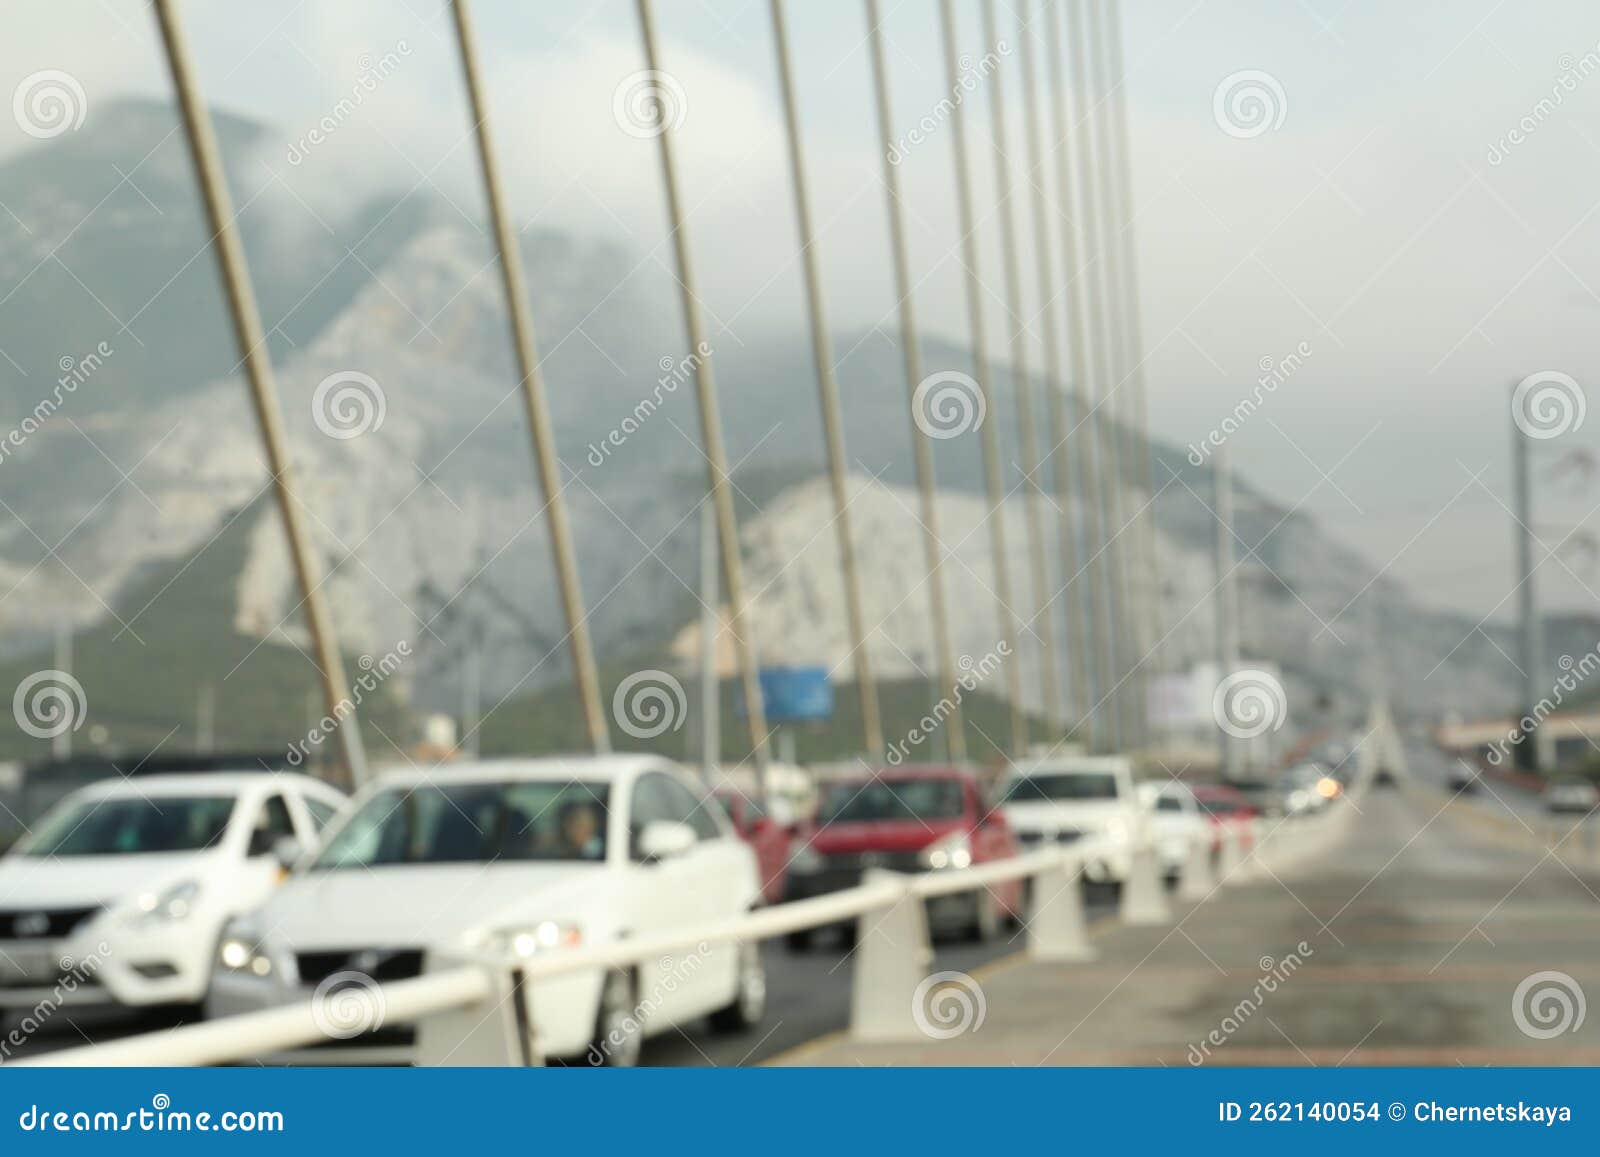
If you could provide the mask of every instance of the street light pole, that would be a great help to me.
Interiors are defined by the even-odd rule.
[[[1522,700],[1520,718],[1531,716],[1544,694],[1544,655],[1542,622],[1539,614],[1536,585],[1535,541],[1529,437],[1514,420],[1512,426],[1512,454],[1519,619],[1519,657],[1523,675]],[[1543,769],[1539,735],[1535,734],[1516,746],[1515,757],[1519,767],[1537,773]]]

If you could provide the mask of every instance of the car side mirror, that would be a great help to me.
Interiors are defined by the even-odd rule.
[[[698,838],[693,828],[683,822],[660,820],[647,823],[640,833],[637,843],[638,858],[646,862],[657,862],[685,854],[693,848]]]
[[[303,854],[305,849],[297,837],[285,835],[280,837],[272,843],[270,852],[280,868],[286,872],[290,870]]]

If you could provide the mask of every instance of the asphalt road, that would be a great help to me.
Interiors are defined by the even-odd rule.
[[[1099,958],[1085,965],[1022,964],[982,976],[988,1016],[970,1031],[950,1039],[864,1044],[841,1038],[804,1054],[808,1065],[1022,1064],[1089,1065],[1592,1065],[1600,1061],[1600,1019],[1585,1015],[1586,1000],[1600,992],[1600,861],[1557,858],[1515,821],[1486,814],[1478,800],[1419,786],[1374,790],[1355,803],[1343,838],[1329,850],[1220,891],[1202,905],[1179,905],[1174,923],[1150,927],[1110,926],[1095,942]]]

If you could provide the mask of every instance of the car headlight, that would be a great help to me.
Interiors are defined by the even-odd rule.
[[[491,931],[476,938],[473,947],[490,952],[512,955],[524,959],[558,948],[575,948],[582,944],[582,933],[579,925],[556,921],[543,921],[529,925],[508,927]]]
[[[189,879],[159,892],[144,892],[134,898],[131,920],[136,925],[143,926],[185,919],[192,912],[201,890],[200,882]]]
[[[245,974],[265,978],[273,973],[273,965],[260,936],[246,926],[232,926],[225,932],[218,949],[217,964],[221,970],[235,974]]]
[[[788,870],[794,873],[804,875],[815,874],[823,871],[825,865],[824,856],[808,843],[803,845],[791,855],[788,865]]]
[[[1111,819],[1104,828],[1104,836],[1113,843],[1125,843],[1131,838],[1131,825],[1123,819]]]
[[[919,853],[918,860],[924,866],[934,870],[947,869],[963,869],[969,867],[972,862],[971,844],[969,835],[964,832],[956,832],[929,845]]]

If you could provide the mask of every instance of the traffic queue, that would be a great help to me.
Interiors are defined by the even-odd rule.
[[[1048,755],[986,771],[950,765],[769,770],[764,793],[746,769],[724,769],[707,779],[661,756],[616,754],[470,761],[384,771],[351,797],[301,772],[240,770],[120,775],[66,795],[0,861],[0,1013],[22,1016],[42,1002],[137,1009],[178,1005],[217,1018],[417,977],[435,962],[490,954],[521,959],[713,925],[759,908],[851,888],[875,870],[909,873],[958,871],[1085,839],[1084,886],[1116,889],[1128,878],[1136,848],[1153,848],[1164,874],[1174,879],[1197,842],[1216,856],[1229,824],[1247,834],[1258,807],[1236,786],[1136,779],[1130,760],[1118,756]],[[759,944],[716,941],[616,969],[571,972],[534,987],[528,998],[529,1027],[547,1054],[611,1066],[636,1065],[644,1038],[669,1030],[747,1033],[765,1017],[767,983]],[[928,898],[928,926],[933,935],[983,942],[1026,917],[1027,885],[1021,879]],[[417,1041],[414,1025],[331,1024],[324,1042],[270,1059],[290,1063],[407,1064]],[[853,924],[789,932],[786,947],[804,953],[822,936],[854,937]]]

